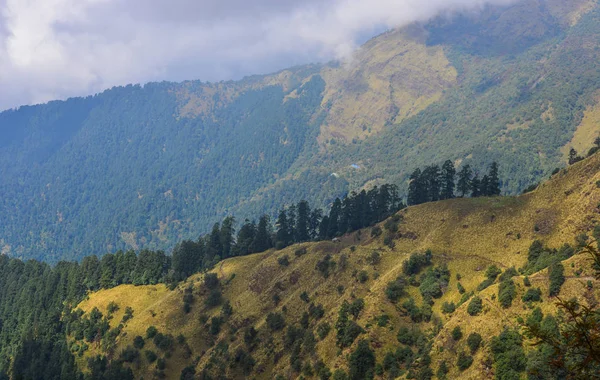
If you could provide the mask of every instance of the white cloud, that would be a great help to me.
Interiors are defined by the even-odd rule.
[[[377,30],[401,26],[416,21],[424,21],[444,11],[477,9],[489,3],[504,4],[514,0],[310,0],[301,2],[289,0],[54,0],[0,0],[0,109],[27,103],[41,102],[56,98],[93,93],[115,85],[160,80],[179,80],[190,79],[217,80],[234,78],[247,74],[268,72],[291,65],[346,56],[354,49],[357,36]]]

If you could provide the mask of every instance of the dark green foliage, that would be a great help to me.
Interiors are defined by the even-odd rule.
[[[446,265],[444,265],[430,269],[421,276],[419,289],[424,299],[428,300],[432,298],[437,298],[441,297],[443,293],[442,289],[446,288],[449,282],[450,278],[450,273]]]
[[[365,340],[360,340],[354,352],[350,356],[349,361],[350,379],[355,380],[359,380],[372,379],[374,375],[375,359],[375,352],[370,348],[369,343]]]
[[[369,280],[368,272],[364,271],[366,270],[362,270],[358,273],[357,278],[360,283],[364,283]]]
[[[459,281],[457,284],[457,288],[460,294],[464,294],[466,291],[465,289]]]
[[[212,290],[216,289],[219,286],[220,282],[217,275],[214,273],[207,273],[204,277],[204,285],[207,289]]]
[[[220,289],[214,289],[209,292],[209,293],[205,301],[205,305],[209,307],[215,307],[219,305],[220,305],[223,300],[223,298]]]
[[[379,264],[381,260],[381,256],[379,252],[378,251],[374,251],[369,255],[367,257],[367,263],[369,263],[371,265],[375,266]]]
[[[407,315],[410,316],[411,320],[414,322],[421,322],[423,318],[423,316],[421,310],[417,306],[413,298],[409,298],[409,299],[404,302],[403,301],[402,307]]]
[[[507,308],[511,306],[512,302],[516,295],[516,287],[514,281],[511,279],[500,282],[498,293],[498,300],[503,308]]]
[[[180,380],[193,380],[196,373],[195,367],[190,365],[182,369],[180,376]]]
[[[414,274],[418,274],[421,270],[423,268],[431,264],[432,253],[428,250],[426,253],[422,254],[418,253],[414,253],[410,255],[409,259],[403,263],[403,271],[405,275],[409,276]]]
[[[523,279],[523,283],[525,287],[530,287],[531,285],[531,284],[530,280],[528,276],[525,276]]]
[[[331,327],[328,322],[324,322],[320,324],[319,324],[316,329],[317,335],[321,341],[322,340],[330,333]]]
[[[134,339],[133,344],[136,349],[140,350],[144,347],[145,343],[144,339],[140,336],[136,336]]]
[[[278,262],[281,266],[285,267],[289,266],[289,257],[287,255],[281,256],[283,257],[278,258]]]
[[[485,275],[488,279],[495,280],[497,277],[502,271],[495,265],[490,265],[486,270]]]
[[[131,363],[136,360],[139,356],[139,351],[134,348],[134,347],[129,346],[122,350],[119,356],[120,360],[125,361],[123,362]]]
[[[279,313],[269,313],[266,318],[267,326],[273,331],[277,331],[283,329],[285,326],[285,320],[283,316]]]
[[[462,337],[463,335],[460,326],[457,326],[452,330],[451,335],[453,340],[455,341],[459,341]]]
[[[146,338],[151,339],[153,339],[156,335],[158,332],[157,328],[154,326],[149,326],[146,331]]]
[[[511,267],[507,269],[500,275],[499,280],[501,282],[512,278],[513,277],[517,276],[518,274],[517,270],[513,267]]]
[[[386,297],[392,302],[396,302],[404,295],[404,291],[406,284],[404,277],[400,276],[395,280],[388,283],[385,290]]]
[[[351,314],[351,309],[360,311],[363,308],[359,308],[361,304],[358,304],[352,308],[351,304],[344,300],[338,313],[338,318],[335,325],[336,333],[336,340],[337,344],[341,349],[350,346],[354,341],[364,330],[355,322],[349,319],[349,315]]]
[[[421,332],[418,328],[414,327],[410,329],[404,326],[399,329],[397,336],[397,340],[401,343],[406,345],[411,346],[415,345],[420,337],[422,336]]]
[[[450,314],[454,312],[456,308],[456,305],[452,302],[444,302],[442,305],[442,312],[445,314]]]
[[[233,309],[229,301],[227,300],[225,300],[222,306],[221,310],[221,314],[226,317],[228,317],[232,315],[233,313]]]
[[[541,301],[541,289],[539,288],[529,288],[522,297],[523,302],[537,302]]]
[[[482,343],[482,338],[480,334],[478,333],[471,333],[467,338],[467,344],[471,352],[471,354],[475,354],[481,345]]]
[[[322,277],[328,278],[331,270],[336,267],[335,266],[335,262],[331,259],[331,255],[327,254],[324,258],[318,261],[316,265],[316,269],[324,276]]]
[[[557,296],[560,292],[561,287],[565,280],[564,273],[564,268],[561,262],[556,262],[550,265],[548,272],[550,281],[549,290],[549,296]]]
[[[309,306],[309,313],[312,318],[316,320],[317,320],[323,317],[325,313],[325,311],[322,305],[323,304],[314,305],[316,304],[311,303]]]
[[[526,359],[522,344],[522,337],[517,330],[506,329],[497,337],[493,337],[491,343],[491,350],[493,354],[496,374],[496,379],[518,379],[520,375],[526,368]]]
[[[251,326],[244,330],[244,342],[249,349],[253,347],[257,340],[258,332],[253,326]]]
[[[438,378],[439,379],[445,379],[447,374],[448,374],[449,370],[447,366],[446,361],[442,361],[440,364],[436,373],[436,375]]]
[[[150,363],[152,363],[157,360],[157,356],[155,352],[150,350],[146,350],[144,353],[147,361]]]
[[[213,335],[217,335],[220,333],[222,324],[224,323],[224,319],[221,317],[212,317],[210,321],[209,332]]]
[[[528,264],[523,268],[524,274],[532,274],[550,266],[555,263],[565,260],[571,257],[575,254],[574,248],[567,244],[564,244],[559,250],[544,247],[541,241],[537,240],[532,243],[529,249],[528,256]]]
[[[469,304],[467,308],[467,312],[472,316],[476,316],[477,315],[482,311],[483,307],[482,300],[480,297],[476,296],[474,297],[473,297]]]
[[[153,339],[153,343],[154,343],[156,347],[163,351],[169,351],[173,348],[174,341],[173,337],[169,334],[170,335],[165,335],[161,333],[157,333],[154,337]]]
[[[457,368],[461,371],[463,371],[467,369],[472,365],[473,361],[473,357],[469,355],[463,351],[461,351],[458,356],[457,361]]]

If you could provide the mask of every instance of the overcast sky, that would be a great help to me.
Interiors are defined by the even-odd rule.
[[[245,75],[267,73],[293,65],[347,57],[362,40],[386,29],[402,26],[414,21],[423,21],[441,13],[452,11],[475,11],[488,3],[507,3],[514,0],[0,0],[0,109],[94,93],[113,86],[151,81],[197,79],[208,81],[236,79]]]

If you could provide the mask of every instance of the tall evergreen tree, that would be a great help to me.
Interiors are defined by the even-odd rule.
[[[231,216],[227,216],[223,221],[221,225],[220,234],[220,243],[222,251],[221,258],[224,259],[230,257],[232,254],[232,248],[234,244],[234,240],[235,228],[234,229],[235,218]]]
[[[331,208],[328,219],[327,228],[327,237],[332,238],[336,236],[341,233],[340,228],[340,222],[342,215],[342,203],[340,199],[336,198]]]
[[[471,196],[474,197],[480,197],[481,195],[481,181],[479,178],[478,174],[475,174],[471,181]]]
[[[269,216],[265,214],[260,217],[253,246],[254,252],[262,252],[268,249],[273,247],[271,240],[271,227],[270,220]]]
[[[240,229],[238,233],[235,249],[235,255],[246,255],[255,252],[255,240],[257,232],[257,228],[254,221],[250,222],[247,218],[245,222]]]
[[[452,161],[448,160],[443,163],[441,175],[442,181],[440,199],[449,199],[454,198],[455,184],[456,170]]]
[[[310,207],[308,201],[303,200],[298,203],[297,208],[297,219],[295,231],[295,242],[304,242],[310,240]]]
[[[490,167],[488,178],[489,178],[488,185],[487,196],[497,196],[501,194],[500,186],[500,182],[498,170],[498,164],[495,162],[493,162]]]
[[[312,239],[316,239],[319,235],[319,228],[321,221],[323,217],[323,211],[320,209],[313,209],[310,216],[309,229],[309,239],[314,240]]]
[[[479,195],[482,196],[489,196],[489,184],[490,182],[489,177],[487,174],[482,177],[479,188]]]
[[[276,232],[276,245],[279,249],[288,246],[290,243],[291,238],[290,237],[290,230],[288,218],[286,210],[282,209],[279,214],[276,224],[277,231]]]
[[[468,196],[472,189],[471,178],[473,174],[472,170],[469,164],[465,164],[462,168],[458,175],[457,189],[461,197]]]
[[[409,189],[408,193],[408,197],[407,201],[409,205],[417,205],[426,202],[426,193],[423,179],[421,170],[418,168],[413,171],[410,177]]]
[[[425,168],[422,174],[423,181],[425,186],[426,196],[426,201],[430,202],[434,202],[440,200],[440,170],[438,165],[432,165]]]

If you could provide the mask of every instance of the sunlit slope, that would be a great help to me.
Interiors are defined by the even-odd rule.
[[[233,314],[227,319],[218,335],[209,333],[210,318],[221,314],[221,307],[208,308],[204,304],[208,291],[202,283],[203,275],[193,276],[171,292],[163,286],[121,286],[91,294],[79,307],[87,312],[97,306],[105,315],[109,302],[116,302],[120,308],[111,321],[112,328],[118,325],[126,306],[134,309],[133,318],[126,323],[118,341],[116,353],[131,344],[136,335],[144,336],[148,325],[156,326],[161,333],[184,336],[193,354],[186,359],[181,345],[176,343],[165,370],[168,378],[178,378],[182,369],[197,359],[198,371],[211,360],[219,341],[228,343],[230,354],[243,345],[243,330],[254,325],[262,342],[252,353],[257,362],[254,373],[260,378],[269,378],[275,373],[290,375],[289,352],[283,345],[283,332],[270,332],[264,319],[270,312],[281,311],[288,326],[299,323],[308,306],[299,296],[305,291],[313,304],[322,304],[325,312],[321,321],[310,320],[310,330],[325,321],[334,327],[342,300],[364,299],[365,307],[357,321],[365,330],[362,338],[368,338],[381,361],[385,352],[399,346],[396,337],[399,326],[410,325],[410,319],[402,314],[400,307],[391,303],[385,296],[386,285],[401,274],[403,261],[413,252],[432,249],[434,264],[447,263],[451,273],[450,282],[442,297],[433,305],[434,314],[441,316],[444,327],[435,339],[432,352],[433,368],[437,368],[436,361],[444,359],[453,365],[457,352],[466,344],[449,342],[449,331],[459,324],[467,336],[470,331],[478,331],[487,342],[505,326],[516,326],[516,317],[530,312],[519,299],[524,291],[522,276],[514,277],[519,293],[510,309],[502,309],[495,298],[498,285],[493,285],[479,294],[484,301],[484,313],[476,317],[468,316],[465,303],[451,316],[441,314],[441,304],[447,301],[458,302],[461,297],[457,289],[456,274],[460,274],[462,284],[469,293],[483,281],[485,269],[492,263],[504,270],[511,266],[520,267],[526,263],[528,249],[534,239],[539,239],[552,248],[573,242],[575,236],[590,229],[599,218],[600,190],[596,184],[600,177],[600,155],[596,155],[559,173],[532,193],[513,198],[457,199],[411,207],[400,212],[399,230],[393,249],[383,244],[383,237],[371,238],[369,229],[346,236],[339,242],[304,243],[281,250],[230,259],[217,265],[213,271],[220,278],[223,297],[231,303]],[[588,280],[595,282],[590,276],[589,261],[583,256],[575,256],[565,262],[567,280],[560,295],[566,297],[589,297],[592,293],[584,288]],[[336,345],[334,329],[325,339],[316,343],[315,358],[320,358],[330,368],[345,368],[351,348],[340,351]],[[534,287],[542,287],[544,312],[554,310],[553,301],[547,297],[547,269],[529,277]],[[485,359],[489,354],[485,346],[475,357],[475,364],[460,376],[476,379],[486,373]],[[326,279],[315,267],[328,253],[337,264]],[[146,362],[142,355],[138,364],[133,365],[134,371],[148,379],[156,368]],[[183,297],[187,287],[193,287],[194,300],[189,314],[184,312]],[[367,257],[374,251],[381,253],[381,262],[369,265]],[[375,318],[387,314],[391,320],[386,327],[379,327]],[[421,297],[417,288],[408,286],[408,292],[420,305]],[[101,353],[100,345],[95,345],[83,357]],[[159,351],[148,338],[144,349]],[[364,269],[369,278],[362,284],[358,279]],[[277,260],[288,256],[289,266],[283,266]],[[231,369],[230,376],[242,376],[239,370]],[[421,330],[428,330],[433,324],[421,323]],[[342,254],[347,257],[347,264],[343,264]],[[275,364],[274,355],[280,358]],[[451,374],[459,375],[453,368]]]

